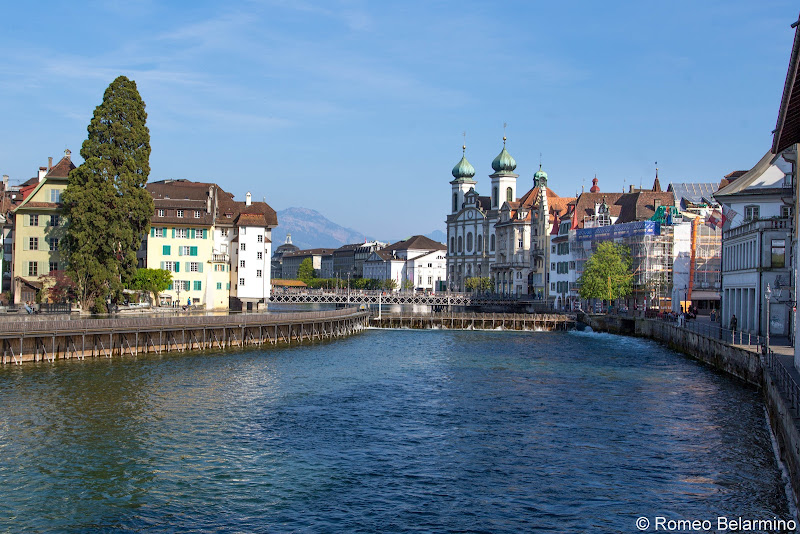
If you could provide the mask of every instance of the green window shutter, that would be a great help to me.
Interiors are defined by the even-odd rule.
[[[178,250],[178,255],[181,256],[182,256],[183,248],[182,246],[179,246],[177,250]]]
[[[151,227],[150,237],[151,235],[151,237],[155,237],[155,228],[153,227]]]
[[[162,237],[166,238],[168,234],[167,233],[167,228],[165,227],[163,228],[162,229]]]
[[[230,290],[230,282],[226,283],[226,289],[229,290]]]
[[[195,247],[190,247],[190,255],[193,256],[197,256],[198,254],[198,247],[194,246]]]
[[[176,235],[175,229],[173,226],[172,231],[172,238],[175,238],[175,233]]]
[[[199,291],[201,290],[202,283],[200,282],[202,281],[194,281],[194,290]]]
[[[190,262],[185,262],[185,272],[191,272],[190,267]]]
[[[170,282],[168,288],[169,291],[173,290],[173,282]]]
[[[191,239],[195,239],[196,235],[195,233],[195,229],[193,228],[191,229],[190,230],[190,237]]]
[[[160,269],[165,269],[165,263],[166,262],[162,261],[160,263]]]
[[[203,271],[203,265],[204,264],[200,263],[198,265],[198,272],[202,273]]]
[[[201,238],[206,239],[207,239],[207,229],[203,229],[202,231],[203,233],[203,237]]]
[[[175,266],[175,273],[180,272],[180,262],[175,262],[174,268]]]
[[[162,248],[162,254],[168,256],[171,254],[171,247],[168,245],[163,245]]]

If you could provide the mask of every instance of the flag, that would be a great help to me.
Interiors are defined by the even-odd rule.
[[[718,210],[714,210],[706,219],[706,225],[712,228],[722,228],[724,223],[723,216]]]
[[[739,213],[728,206],[723,206],[723,216],[722,221],[725,230],[729,229],[731,224],[738,214]]]

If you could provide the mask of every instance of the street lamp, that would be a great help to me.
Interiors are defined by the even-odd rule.
[[[769,352],[770,316],[770,302],[772,294],[772,291],[768,283],[764,294],[766,301],[766,321],[765,344],[765,352]]]
[[[686,312],[688,311],[688,285],[686,285],[684,289],[685,297],[683,307],[683,311]]]

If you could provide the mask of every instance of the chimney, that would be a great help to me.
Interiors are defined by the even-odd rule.
[[[8,190],[9,176],[7,175],[3,175],[2,179],[3,187],[3,191],[7,191]]]
[[[246,206],[251,206],[252,202],[251,192],[247,192],[246,196],[246,200],[245,202]]]
[[[48,163],[47,168],[48,172],[51,168],[52,170],[53,157],[48,157]]]
[[[38,182],[41,182],[44,177],[47,173],[48,171],[47,167],[39,167],[38,176]]]
[[[208,196],[207,201],[207,213],[211,214],[212,210],[212,206],[213,190],[213,186],[209,186]]]

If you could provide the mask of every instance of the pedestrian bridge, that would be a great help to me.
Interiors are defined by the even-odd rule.
[[[418,292],[346,291],[307,290],[309,291],[284,292],[274,291],[268,301],[275,303],[288,303],[305,304],[309,303],[332,304],[391,304],[424,305],[437,307],[458,306],[524,305],[538,302],[522,300],[512,295],[465,293],[449,292],[427,293]]]

